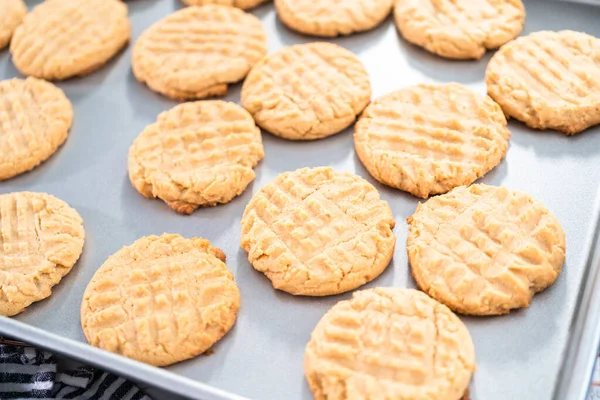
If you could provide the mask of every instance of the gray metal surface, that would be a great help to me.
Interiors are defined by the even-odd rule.
[[[131,187],[127,176],[126,161],[129,144],[159,113],[177,104],[150,91],[131,76],[129,47],[106,66],[90,76],[59,83],[74,104],[75,120],[68,141],[52,158],[34,171],[0,184],[0,193],[23,190],[44,191],[60,197],[77,209],[84,219],[87,238],[82,258],[67,277],[56,287],[52,296],[13,319],[0,318],[0,333],[8,334],[187,396],[209,400],[239,398],[224,392],[259,400],[276,399],[303,400],[312,398],[303,377],[303,351],[313,327],[330,306],[351,294],[325,298],[298,298],[273,290],[268,280],[252,269],[238,245],[242,212],[253,193],[281,172],[307,166],[329,165],[360,174],[374,183],[391,207],[396,218],[397,245],[392,265],[377,279],[365,287],[384,286],[413,287],[405,250],[407,231],[405,219],[414,212],[418,199],[374,182],[353,153],[352,129],[327,139],[308,143],[288,142],[263,133],[266,157],[256,169],[257,178],[247,191],[228,205],[198,210],[191,216],[176,215],[160,201],[146,200]],[[535,297],[532,307],[499,318],[464,318],[475,343],[478,367],[470,389],[474,400],[526,399],[530,400],[581,399],[586,390],[598,339],[598,291],[593,291],[598,269],[590,254],[596,239],[600,174],[600,127],[570,138],[555,132],[535,132],[511,121],[512,138],[506,160],[480,181],[526,191],[545,203],[564,226],[568,240],[567,263],[555,285]],[[214,349],[214,353],[162,369],[152,368],[87,346],[79,322],[79,305],[85,287],[97,268],[115,251],[142,236],[167,232],[206,237],[225,251],[242,293],[242,305],[236,326]],[[401,87],[422,82],[461,82],[484,94],[483,74],[490,55],[479,61],[455,62],[442,60],[402,41],[390,19],[374,31],[333,41],[357,53],[371,74],[374,98]],[[540,0],[525,1],[528,13],[525,31],[575,29],[600,37],[600,8]],[[134,39],[150,24],[181,6],[176,0],[132,0],[128,2]],[[291,32],[276,21],[272,3],[253,10],[268,30],[271,52],[287,45],[314,40]],[[18,76],[7,51],[0,53],[0,79]],[[226,99],[238,102],[240,85],[233,86]]]

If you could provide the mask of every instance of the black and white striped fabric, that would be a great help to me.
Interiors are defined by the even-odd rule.
[[[46,351],[27,346],[0,344],[0,400],[19,399],[70,399],[93,400],[152,400],[132,383],[124,379],[111,374],[88,367],[81,367],[65,371],[61,371],[54,355]]]

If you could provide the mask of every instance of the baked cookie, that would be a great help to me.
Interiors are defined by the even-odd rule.
[[[261,189],[252,199],[246,208],[241,221],[242,228],[241,247],[248,252],[248,259],[255,269],[263,273],[271,280],[274,287],[295,295],[318,296],[332,295],[354,289],[372,280],[381,274],[391,261],[395,244],[395,237],[392,231],[395,224],[390,208],[372,185],[360,177],[347,172],[337,172],[328,167],[302,169],[281,174],[272,182]]]
[[[248,9],[253,8],[268,0],[182,0],[186,5],[195,6],[201,6],[213,4],[218,4],[222,5],[231,6],[243,9]]]
[[[376,27],[390,14],[394,0],[328,0],[316,2],[312,0],[275,0],[275,6],[280,20],[291,29],[309,35],[328,37],[335,37],[341,35],[348,35],[355,32],[367,31]]]
[[[0,50],[4,49],[9,43],[14,31],[21,23],[27,12],[27,7],[23,0],[0,0]]]
[[[515,118],[536,129],[553,129],[572,135],[600,123],[600,39],[580,32],[566,31],[555,32],[541,31],[517,39],[502,47],[491,59],[486,70],[486,79],[488,94],[499,103],[506,115]]]
[[[0,230],[2,242],[0,249],[0,315],[13,316],[25,310],[30,304],[49,297],[52,289],[71,269],[81,255],[85,237],[82,219],[78,213],[62,200],[45,193],[23,192],[17,192],[0,195]]]
[[[452,59],[480,59],[488,49],[495,49],[508,42],[518,36],[522,30],[525,18],[525,9],[522,0],[395,0],[394,13],[395,22],[401,34],[407,41],[423,48],[435,54]]]
[[[120,0],[46,0],[31,11],[16,30],[10,44],[12,59],[17,69],[23,74],[50,80],[62,80],[70,77],[85,75],[94,71],[102,66],[128,43],[130,36],[130,23],[127,16],[127,6]]]
[[[511,191],[503,187],[496,187],[480,184],[457,188],[445,195],[435,197],[418,206],[414,215],[408,219],[409,229],[407,248],[413,276],[421,289],[457,312],[475,315],[489,315],[504,314],[513,309],[528,306],[534,294],[543,290],[554,282],[561,271],[565,258],[565,235],[560,224],[541,203],[524,193]]]
[[[361,161],[373,177],[383,184],[409,192],[418,197],[426,198],[431,195],[444,193],[457,186],[470,184],[498,165],[507,151],[510,132],[506,127],[507,122],[499,106],[487,96],[482,96],[457,83],[444,84],[423,84],[395,91],[377,99],[367,107],[356,125],[354,138],[356,151]]]
[[[179,105],[170,110],[160,114],[156,122],[146,128],[135,140],[129,151],[128,166],[130,179],[134,187],[145,197],[162,199],[174,210],[188,215],[201,206],[211,206],[221,203],[227,203],[243,192],[255,176],[253,168],[264,156],[260,129],[255,124],[252,118],[244,109],[233,103],[221,101],[199,101]]]
[[[73,111],[72,106],[62,90],[50,83],[35,78],[15,79],[0,81],[0,150],[0,180],[8,179],[32,169],[50,157],[66,139],[73,119]]]
[[[475,353],[471,338],[464,324],[445,306],[416,290],[395,288],[375,288],[354,293],[351,300],[340,301],[325,314],[314,329],[306,349],[304,367],[307,380],[316,400],[338,399],[455,400],[461,399],[475,370]]]
[[[260,22],[256,17],[237,8],[219,5],[208,5],[201,7],[189,7],[178,11],[155,23],[140,36],[134,47],[132,57],[133,73],[140,82],[145,83],[153,90],[176,100],[196,99],[226,94],[228,85],[239,81],[244,78],[253,65],[267,54],[267,39],[266,34]]]
[[[338,133],[353,123],[358,115],[370,101],[371,91],[368,73],[358,58],[348,50],[331,43],[310,43],[290,46],[266,57],[251,70],[242,87],[241,98],[243,106],[250,112],[261,127],[278,136],[293,140],[309,140],[322,138]]]
[[[98,269],[85,291],[81,307],[81,321],[83,330],[88,342],[94,346],[155,366],[165,366],[194,357],[204,352],[225,335],[234,325],[240,304],[240,294],[232,274],[224,264],[225,254],[219,249],[212,247],[208,241],[200,238],[186,239],[174,234],[164,234],[160,236],[144,237],[116,252]]]

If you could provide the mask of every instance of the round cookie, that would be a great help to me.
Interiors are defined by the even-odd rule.
[[[360,177],[347,172],[337,172],[328,167],[302,169],[281,174],[272,182],[261,189],[252,199],[246,208],[241,221],[242,228],[241,247],[248,252],[248,259],[255,269],[266,274],[275,288],[295,295],[318,296],[332,295],[354,289],[374,279],[382,273],[391,261],[395,244],[395,237],[392,231],[395,224],[390,208],[372,185]]]
[[[82,219],[76,211],[60,199],[45,193],[24,192],[23,191],[0,195],[0,230],[2,241],[0,248],[0,315],[13,316],[25,310],[30,304],[49,297],[52,289],[71,269],[81,255],[85,236]]]
[[[512,309],[529,306],[534,294],[543,290],[555,281],[561,271],[565,258],[565,235],[560,224],[543,205],[527,194],[498,187],[480,184],[457,188],[445,195],[435,197],[418,206],[414,215],[408,219],[409,229],[407,249],[413,275],[419,287],[431,296],[457,312],[475,315],[494,315],[507,313]]]
[[[466,327],[448,308],[416,290],[395,288],[375,288],[354,293],[351,300],[340,301],[323,316],[313,331],[305,353],[304,371],[315,400],[339,399],[456,400],[461,399],[475,370],[475,355],[473,343]]]
[[[213,4],[218,4],[222,5],[231,6],[243,9],[248,9],[253,8],[267,1],[268,0],[182,0],[186,5],[193,6],[201,6]]]
[[[27,12],[27,7],[23,0],[0,0],[0,50],[4,49],[9,43],[14,31],[21,23]]]
[[[569,135],[575,134],[600,123],[600,39],[580,32],[568,31],[553,32],[549,31],[541,31],[517,39],[502,47],[491,59],[486,70],[486,79],[488,94],[499,103],[506,115],[515,118],[536,129],[555,129]]]
[[[338,133],[353,123],[357,115],[370,103],[371,91],[368,73],[358,58],[348,50],[331,43],[310,43],[290,46],[266,57],[251,70],[242,87],[241,98],[243,106],[251,113],[258,124],[267,131],[284,138],[294,140],[309,140],[322,138]]]
[[[356,125],[354,138],[356,151],[361,161],[373,177],[383,184],[409,192],[418,197],[426,198],[431,195],[444,193],[457,186],[470,184],[498,165],[507,151],[510,132],[506,127],[507,121],[499,106],[487,96],[482,96],[459,84],[421,84],[396,91],[379,98],[367,107]]]
[[[127,15],[127,6],[120,0],[47,0],[34,8],[24,19],[23,23],[16,29],[10,45],[12,59],[17,69],[23,74],[50,80],[61,80],[90,73],[102,66],[128,43],[130,36],[130,25]]]
[[[394,0],[328,0],[316,2],[312,0],[275,0],[275,6],[280,20],[291,29],[309,35],[328,37],[335,37],[341,35],[348,35],[355,32],[367,31],[376,27],[390,14]]]
[[[219,249],[212,247],[208,241],[200,238],[186,239],[172,233],[141,238],[112,255],[97,271],[85,291],[81,307],[81,324],[89,344],[154,366],[165,366],[194,357],[204,352],[225,335],[234,325],[240,304],[240,294],[232,274],[224,264],[225,254]]]
[[[256,17],[237,8],[218,5],[207,5],[202,7],[190,7],[177,11],[154,24],[140,36],[134,47],[132,58],[133,73],[140,82],[145,83],[153,90],[166,96],[178,100],[196,99],[226,94],[228,85],[242,80],[253,66],[267,54],[267,39],[266,34],[260,22]]]
[[[518,36],[522,30],[525,18],[525,9],[522,0],[395,0],[394,13],[395,22],[402,36],[409,42],[424,48],[430,52],[450,59],[480,59],[488,49],[495,49],[508,42]]]
[[[253,168],[264,156],[260,129],[255,124],[253,119],[244,109],[233,103],[221,101],[199,101],[179,105],[170,110],[160,114],[156,122],[146,128],[135,140],[129,151],[128,166],[130,179],[134,187],[145,197],[162,199],[174,210],[188,215],[201,206],[211,206],[221,203],[227,203],[243,192],[255,176]]]
[[[0,81],[0,150],[0,180],[8,179],[32,169],[50,157],[66,139],[73,119],[73,111],[72,106],[62,90],[50,83],[35,78],[15,79]]]

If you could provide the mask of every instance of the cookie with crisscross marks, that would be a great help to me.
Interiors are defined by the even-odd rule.
[[[27,12],[27,7],[23,0],[0,0],[0,50],[6,47],[10,41],[14,31],[20,23],[21,23]]]
[[[368,73],[358,58],[348,50],[334,44],[317,42],[290,46],[266,57],[251,70],[243,85],[241,95],[242,105],[250,112],[261,127],[278,136],[293,140],[311,140],[329,136],[341,131],[353,123],[358,115],[370,101],[371,91]]]
[[[340,293],[359,287],[380,275],[388,265],[393,254],[396,239],[392,231],[395,224],[390,208],[372,185],[360,177],[346,172],[337,172],[328,167],[302,169],[281,174],[272,182],[261,189],[248,204],[242,218],[241,247],[248,252],[248,259],[255,269],[264,273],[271,281],[274,287],[295,295],[322,296]]]
[[[348,35],[354,32],[359,32],[372,29],[381,23],[391,12],[393,0],[372,0],[368,1],[360,0],[323,0],[316,2],[312,0],[274,0],[278,16],[282,22],[290,28],[304,34],[327,37],[333,37],[341,35]]]
[[[431,195],[444,193],[457,186],[470,184],[496,166],[503,158],[507,150],[510,133],[506,126],[507,122],[499,106],[487,96],[482,96],[459,84],[423,84],[399,90],[379,98],[366,108],[355,127],[355,148],[360,159],[372,176],[382,183],[409,192],[418,197],[426,198]]]
[[[207,5],[200,7],[190,7],[177,11],[154,24],[143,33],[135,44],[132,57],[133,73],[139,81],[145,83],[153,90],[166,96],[179,100],[196,99],[226,94],[228,85],[242,80],[253,66],[267,53],[267,41],[266,34],[260,22],[256,17],[237,8],[220,5]]]
[[[559,222],[541,203],[525,193],[481,184],[455,189],[447,194],[433,198],[418,206],[414,215],[408,219],[409,229],[407,249],[413,275],[417,283],[425,292],[454,310],[466,314],[483,315],[504,314],[515,308],[528,307],[535,293],[543,290],[554,282],[560,273],[565,259],[565,235]]]
[[[395,0],[394,13],[396,24],[402,35],[406,40],[431,52],[447,58],[460,59],[477,59],[483,56],[488,49],[495,49],[515,38],[522,30],[525,18],[525,9],[522,0]]]
[[[218,4],[222,5],[231,6],[243,9],[249,9],[257,6],[263,3],[268,0],[182,0],[185,4],[193,6],[201,6],[213,4]]]
[[[475,355],[473,343],[465,325],[445,306],[416,290],[396,288],[377,288],[354,292],[352,299],[339,302],[324,315],[315,328],[306,349],[304,367],[306,377],[316,400],[384,399],[405,400],[460,400],[465,392],[475,368]]]
[[[51,156],[66,139],[73,119],[73,112],[72,105],[61,89],[48,82],[34,78],[20,79],[15,79],[0,81],[0,180],[4,180],[33,169]]]
[[[211,206],[221,203],[227,203],[243,192],[256,176],[253,169],[264,155],[260,129],[255,124],[248,112],[234,103],[221,101],[199,101],[179,105],[159,115],[157,121],[146,128],[135,140],[129,151],[128,166],[130,179],[134,187],[145,197],[162,199],[174,210],[181,213],[189,214],[201,206]]]
[[[530,34],[505,45],[490,60],[486,72],[486,79],[488,94],[497,101],[508,116],[515,118],[536,129],[555,129],[569,135],[575,134],[600,123],[600,39],[580,32],[568,31],[552,32],[548,30]]]
[[[85,291],[81,307],[81,321],[83,330],[88,341],[92,345],[130,358],[157,366],[165,366],[194,357],[204,352],[225,335],[234,325],[240,304],[240,294],[231,272],[225,265],[225,254],[206,240],[201,238],[186,239],[178,235],[166,233],[160,236],[150,236],[141,238],[112,255],[97,271]]]
[[[60,80],[75,76],[91,73],[103,65],[128,43],[130,36],[130,23],[127,16],[127,6],[120,0],[47,0],[36,7],[25,18],[22,24],[17,28],[11,41],[10,48],[14,64],[21,73],[49,80]]]
[[[51,295],[51,290],[71,269],[81,255],[85,237],[82,218],[76,211],[63,201],[46,193],[22,192],[0,195],[0,315],[11,316],[21,312],[32,303],[46,298]]]

